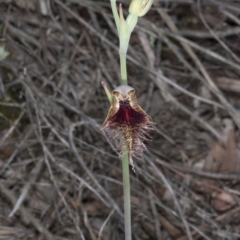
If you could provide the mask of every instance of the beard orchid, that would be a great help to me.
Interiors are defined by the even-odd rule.
[[[127,85],[121,85],[112,91],[111,97],[112,103],[105,121],[104,122],[101,129],[105,131],[110,139],[113,139],[115,145],[121,156],[125,154],[127,150],[128,151],[130,162],[134,171],[133,157],[138,158],[142,158],[143,151],[145,151],[146,147],[143,141],[149,138],[148,131],[152,129],[154,124],[152,120],[139,105],[136,97],[134,88]],[[104,87],[109,97],[111,95],[104,84]]]

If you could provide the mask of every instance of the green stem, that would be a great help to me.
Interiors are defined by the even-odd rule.
[[[120,22],[117,8],[116,4],[116,0],[110,0],[111,4],[111,6],[115,22],[118,32],[119,35],[119,27],[120,29],[119,25],[120,23],[118,22]]]
[[[119,51],[120,61],[121,77],[123,86],[128,84],[127,77],[127,73],[126,56],[131,32],[136,24],[137,20],[137,17],[131,17],[130,16],[129,21],[131,24],[131,31],[129,31],[128,26],[125,20],[124,21],[121,5],[120,8],[120,17],[117,10],[116,1],[117,0],[110,0],[111,2],[111,6],[114,17],[118,32],[119,36],[120,46]],[[125,234],[125,240],[132,240],[131,225],[131,204],[130,187],[129,164],[129,153],[123,149],[124,154],[122,158],[123,181],[124,199],[124,212]],[[121,21],[121,26],[120,23],[120,19]]]
[[[127,85],[128,84],[127,77],[127,73],[126,58],[126,53],[120,53],[120,59],[121,75],[122,83],[123,85]]]
[[[129,165],[129,153],[124,148],[123,150],[124,154],[122,158],[123,181],[124,199],[124,213],[125,233],[125,240],[130,240],[132,239],[131,228],[131,205],[130,186]],[[127,70],[126,57],[129,39],[131,35],[127,36],[121,35],[122,32],[120,30],[120,37],[119,35],[120,45],[119,54],[120,58],[120,62],[121,76],[123,86],[128,84],[127,77]]]
[[[122,149],[124,153],[122,160],[123,181],[124,199],[124,213],[125,235],[125,240],[130,240],[132,239],[131,226],[131,203],[130,186],[129,165],[129,153],[126,149]],[[120,62],[121,76],[123,86],[128,84],[127,77],[127,69],[126,58],[129,41],[131,33],[127,31],[128,27],[123,17],[122,10],[120,7],[120,15],[121,25],[119,25],[119,36],[120,46],[119,50]]]
[[[125,230],[125,240],[130,240],[132,239],[131,230],[131,206],[130,189],[130,185],[129,166],[129,155],[128,151],[126,151],[122,158],[123,179],[124,198],[124,212]]]

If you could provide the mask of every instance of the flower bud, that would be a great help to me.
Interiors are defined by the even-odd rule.
[[[132,1],[129,7],[129,11],[130,13],[135,15],[139,17],[141,17],[145,15],[147,13],[151,6],[154,0],[132,0]]]

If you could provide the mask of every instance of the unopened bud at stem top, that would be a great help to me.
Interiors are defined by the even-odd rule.
[[[131,5],[130,3],[129,11],[130,13],[135,15],[139,17],[141,17],[145,15],[147,13],[151,6],[154,0],[132,0]]]

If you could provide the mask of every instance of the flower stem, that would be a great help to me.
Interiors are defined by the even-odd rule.
[[[123,180],[124,200],[124,212],[125,232],[125,240],[130,240],[132,239],[131,230],[131,203],[130,188],[130,184],[129,165],[129,153],[128,151],[123,149],[124,154],[122,158],[122,162]],[[126,53],[120,53],[120,62],[121,76],[123,86],[128,84],[127,77],[126,57]]]
[[[124,213],[125,235],[125,240],[130,240],[132,239],[131,226],[131,206],[130,185],[129,164],[129,153],[126,149],[122,149],[122,152],[124,152],[122,159],[123,182],[124,200]],[[129,41],[130,37],[130,33],[125,33],[121,32],[119,27],[119,37],[120,45],[119,54],[120,60],[121,78],[123,86],[128,84],[127,75],[127,67],[126,58]],[[120,19],[123,20],[123,16],[122,13],[122,9],[120,6]],[[125,24],[124,23],[122,20],[122,24]]]
[[[129,21],[132,23],[131,26],[131,31],[128,31],[128,27],[126,22],[123,17],[122,9],[121,4],[119,8],[120,13],[120,17],[117,11],[116,0],[110,0],[111,2],[111,6],[116,26],[118,31],[120,44],[119,51],[120,61],[121,77],[123,86],[128,84],[127,77],[127,73],[126,56],[130,37],[132,29],[134,28],[133,25],[134,23],[136,26],[137,16],[135,20],[135,18],[131,17]],[[125,240],[132,240],[131,219],[131,204],[130,187],[129,164],[129,153],[126,149],[122,149],[124,153],[122,159],[123,180],[124,202],[124,212],[125,234]]]
[[[122,158],[122,162],[123,180],[124,200],[124,213],[125,233],[125,240],[130,240],[132,239],[131,228],[131,205],[130,186],[129,163],[129,153],[127,150],[123,149],[124,154]],[[126,49],[122,48],[121,50],[121,42],[120,45],[120,52],[119,50],[120,61],[121,77],[123,86],[128,84],[127,77],[127,70],[126,59],[127,47]],[[128,47],[128,42],[127,45]]]
[[[126,53],[120,53],[120,61],[121,75],[122,83],[123,85],[127,85],[128,84],[127,79],[127,74],[126,59]]]
[[[128,151],[126,151],[122,158],[123,179],[124,198],[124,212],[125,230],[125,240],[130,240],[132,239],[131,230],[131,212],[130,189],[130,185],[129,166],[129,155]]]
[[[119,24],[121,24],[119,22],[119,20],[120,22],[119,17],[116,4],[116,0],[110,0],[111,4],[111,6],[114,18],[118,33],[119,33],[119,28],[120,28]]]

